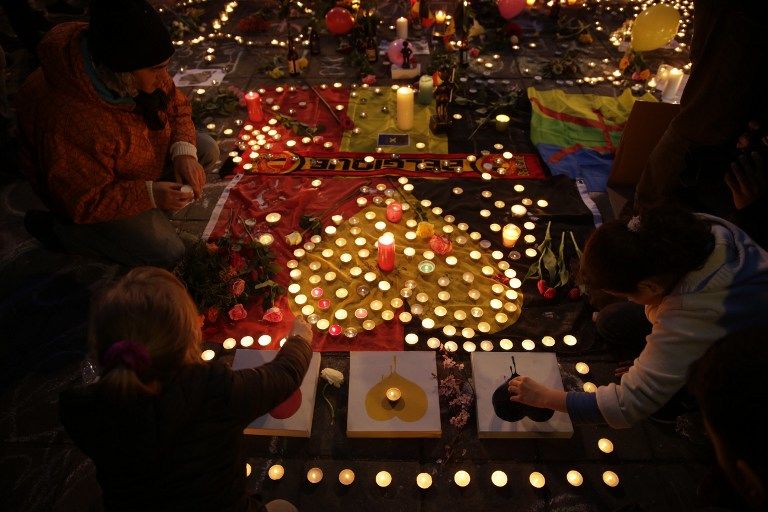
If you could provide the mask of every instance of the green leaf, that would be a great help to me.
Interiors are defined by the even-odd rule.
[[[565,232],[561,232],[561,239],[559,249],[558,271],[558,275],[559,279],[557,285],[553,286],[556,288],[567,285],[570,279],[570,274],[567,263],[565,257],[564,251],[565,245]]]

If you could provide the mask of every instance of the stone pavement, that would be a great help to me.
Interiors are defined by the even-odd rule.
[[[606,427],[577,427],[572,440],[478,440],[470,426],[459,440],[367,440],[346,438],[344,419],[329,427],[328,409],[319,400],[311,439],[248,438],[247,449],[253,471],[249,480],[250,489],[266,498],[281,497],[294,501],[301,510],[330,510],[360,508],[371,510],[457,510],[562,511],[613,510],[674,511],[702,510],[695,500],[696,488],[713,456],[695,415],[684,417],[688,424],[662,425],[647,421],[630,430],[616,431]],[[27,184],[10,169],[2,169],[0,190],[0,510],[27,511],[100,510],[99,492],[92,463],[72,444],[57,420],[58,393],[83,379],[87,307],[92,293],[125,270],[114,264],[51,252],[41,247],[23,228],[23,212],[41,206]],[[211,173],[201,201],[176,215],[177,229],[199,237],[226,182]],[[246,49],[227,77],[227,82],[245,89],[256,86],[263,79],[254,71],[264,56]],[[593,382],[609,382],[616,362],[596,344],[577,357],[590,363]],[[324,353],[322,365],[344,370],[349,363],[346,354]],[[450,483],[455,469],[468,469],[474,483],[462,490]],[[433,471],[434,485],[429,491],[420,491],[412,480],[419,471]],[[304,476],[308,467],[321,466],[327,475],[321,485],[310,487]],[[234,127],[233,118],[215,120],[224,155],[235,143],[221,134],[225,127]],[[375,472],[387,468],[395,477],[391,486],[382,490],[373,484]],[[503,468],[511,482],[500,490],[488,484],[490,472]],[[535,470],[545,473],[549,484],[540,492],[528,485],[528,474]],[[610,489],[601,483],[601,472],[612,468],[622,478],[619,488]],[[287,469],[283,479],[275,483],[266,478],[266,469],[277,460]],[[585,485],[574,489],[565,482],[564,474],[574,467],[585,476]],[[356,471],[356,483],[347,488],[337,483],[336,476],[346,466]],[[617,449],[610,455],[600,453],[595,442],[602,437],[610,437]],[[346,383],[336,394],[337,418],[345,418]],[[560,358],[566,380],[572,377],[577,356]],[[602,206],[605,198],[595,197]]]

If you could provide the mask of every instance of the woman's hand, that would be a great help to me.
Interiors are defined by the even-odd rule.
[[[182,183],[190,185],[193,190],[195,199],[199,199],[201,195],[202,189],[206,181],[206,176],[202,167],[194,157],[186,155],[178,156],[173,159],[173,168],[178,180]]]
[[[162,210],[173,212],[180,210],[189,204],[193,200],[193,195],[187,192],[181,190],[181,185],[177,183],[160,181],[152,183],[152,192],[156,207]]]
[[[292,329],[289,336],[294,336],[298,337],[302,339],[310,345],[313,337],[312,327],[304,318],[298,317],[293,322]]]

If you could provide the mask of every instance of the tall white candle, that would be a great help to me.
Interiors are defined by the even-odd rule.
[[[662,93],[662,99],[667,102],[673,101],[675,99],[683,77],[683,71],[677,68],[672,68],[668,73],[668,79]]]
[[[396,32],[397,38],[404,40],[408,38],[408,21],[405,17],[401,17],[396,20]]]
[[[401,130],[409,130],[413,128],[414,118],[414,91],[408,87],[400,87],[397,91],[397,118],[396,120],[397,128]]]

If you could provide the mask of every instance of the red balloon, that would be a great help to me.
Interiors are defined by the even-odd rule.
[[[330,33],[337,35],[343,35],[349,33],[352,29],[354,25],[354,18],[349,10],[337,6],[330,9],[326,14],[325,18],[327,27]]]
[[[524,10],[526,5],[525,0],[498,0],[498,8],[500,13],[502,17],[508,20],[513,18],[518,15]]]

